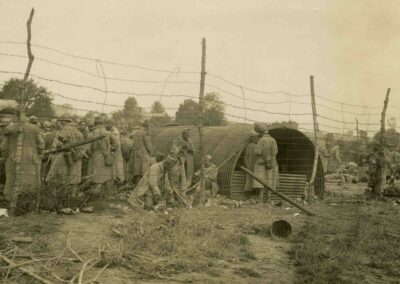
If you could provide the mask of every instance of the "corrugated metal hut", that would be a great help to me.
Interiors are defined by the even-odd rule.
[[[229,159],[219,170],[218,179],[221,194],[236,199],[242,199],[248,194],[244,192],[245,174],[237,167],[243,164],[243,159],[244,151],[248,143],[248,135],[253,129],[252,125],[238,125],[207,127],[203,128],[206,154],[212,155],[214,164],[219,165]],[[275,138],[277,142],[279,152],[277,157],[280,173],[278,192],[279,191],[293,198],[299,197],[303,194],[306,181],[310,178],[312,170],[314,153],[314,146],[311,140],[301,132],[297,130],[289,128],[274,128],[269,130],[271,136]],[[152,136],[152,140],[156,149],[164,153],[168,153],[172,145],[172,141],[180,136],[183,129],[190,128],[193,141],[197,150],[199,145],[199,138],[197,128],[193,127],[171,126],[154,129]],[[318,161],[318,165],[315,186],[315,190],[316,194],[322,196],[324,189],[324,178],[321,161]],[[200,165],[199,154],[195,153],[195,170],[199,169]],[[272,200],[277,198],[271,195]]]

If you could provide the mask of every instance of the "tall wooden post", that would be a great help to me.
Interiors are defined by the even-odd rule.
[[[359,163],[360,158],[359,147],[359,123],[357,118],[355,119],[356,121],[356,144],[357,142],[356,147],[356,159],[358,165]]]
[[[199,144],[200,142],[199,152],[201,164],[200,187],[200,196],[201,202],[205,194],[204,167],[205,154],[204,151],[203,131],[204,109],[204,95],[205,79],[206,73],[205,69],[206,63],[206,40],[204,37],[202,40],[202,48],[201,71],[200,89],[199,96],[199,123],[198,127],[199,137]]]
[[[380,198],[385,185],[386,185],[386,173],[385,150],[385,124],[387,107],[389,100],[390,88],[388,88],[387,91],[381,116],[381,126],[380,135],[378,156],[376,176],[376,183],[372,193],[372,198],[376,200]]]
[[[314,77],[310,76],[311,101],[312,107],[313,118],[314,132],[314,158],[312,172],[309,183],[307,199],[308,202],[310,200],[310,196],[313,194],[314,184],[317,169],[318,165],[319,147],[318,134],[319,128],[318,130],[317,115],[314,88]]]
[[[15,167],[15,179],[13,192],[11,197],[10,206],[10,215],[14,217],[18,198],[19,194],[21,191],[22,183],[23,179],[21,171],[21,163],[23,148],[23,143],[24,135],[22,130],[17,134],[16,144]],[[32,7],[27,23],[27,51],[29,60],[22,84],[20,102],[20,123],[21,129],[25,121],[25,100],[27,89],[27,84],[30,72],[34,59],[31,49],[31,25],[33,18],[34,13],[34,9]]]

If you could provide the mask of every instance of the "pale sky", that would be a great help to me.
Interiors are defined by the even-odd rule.
[[[392,90],[389,106],[396,107],[400,102],[400,80],[398,68],[400,64],[400,2],[394,0],[376,1],[336,0],[292,1],[252,0],[248,1],[214,0],[191,1],[187,0],[131,0],[117,1],[95,0],[42,1],[0,0],[0,43],[0,53],[26,55],[25,45],[7,44],[3,42],[26,42],[26,23],[31,7],[35,8],[32,43],[60,50],[71,54],[155,69],[168,70],[173,73],[147,71],[139,68],[118,66],[102,62],[107,77],[135,80],[156,81],[144,83],[107,80],[108,90],[126,93],[150,93],[158,96],[135,96],[141,106],[147,108],[159,98],[168,76],[170,81],[165,87],[162,101],[172,116],[183,98],[175,95],[198,96],[200,75],[182,73],[186,71],[200,72],[201,42],[202,37],[207,38],[207,63],[206,92],[219,91],[222,100],[228,104],[226,111],[230,120],[244,121],[244,115],[249,120],[280,121],[290,119],[288,115],[270,114],[263,112],[292,113],[290,118],[301,123],[302,127],[311,129],[309,75],[315,75],[316,95],[340,102],[378,107],[368,111],[373,113],[369,118],[367,109],[343,105],[344,114],[326,108],[341,109],[341,105],[317,98],[317,103],[327,106],[317,108],[320,115],[342,121],[352,121],[358,116],[361,123],[379,123],[379,115],[387,88],[391,86]],[[102,74],[99,64],[92,60],[78,59],[33,46],[33,52],[38,59],[33,64],[32,75],[64,82],[104,89],[104,82],[102,78],[47,63],[42,59],[81,69],[94,74]],[[93,101],[98,104],[75,102],[56,95],[55,103],[71,103],[77,108],[101,111],[105,93],[42,80],[36,80],[51,91],[70,98]],[[28,59],[0,55],[0,71],[24,72]],[[340,132],[343,124],[319,118],[320,129]],[[128,94],[108,93],[106,104],[122,105]],[[217,75],[244,87],[245,103],[242,98],[241,89],[216,78],[211,75]],[[291,98],[304,104],[286,103],[289,97],[286,93],[306,96]],[[19,74],[5,74],[0,72],[1,83],[13,76],[23,77]],[[396,109],[391,108],[388,114],[400,118]],[[107,106],[104,111],[109,112],[119,108]],[[245,88],[260,90],[265,93],[253,92]],[[375,130],[378,126],[370,125],[367,130]],[[257,109],[261,111],[243,110],[244,105],[250,109]],[[367,125],[360,125],[360,129],[367,129]],[[344,128],[355,128],[349,124]],[[340,129],[329,128],[329,124]]]

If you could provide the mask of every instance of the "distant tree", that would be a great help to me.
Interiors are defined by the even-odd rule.
[[[396,147],[396,148],[400,146],[400,133],[398,132],[393,128],[390,128],[385,131],[385,140],[386,146]],[[381,133],[380,131],[375,134],[373,139],[374,139],[375,142],[379,143],[380,139],[380,133]]]
[[[199,105],[194,100],[190,99],[185,99],[184,102],[180,104],[178,110],[177,109],[175,120],[178,124],[183,125],[197,125],[199,121]]]
[[[159,101],[154,101],[151,107],[151,113],[165,113],[165,109],[161,102]]]
[[[211,92],[213,93],[207,93],[204,98],[204,125],[207,126],[215,126],[224,125],[227,123],[226,121],[224,112],[225,108],[224,104],[219,98],[219,94],[215,92]]]
[[[128,120],[136,120],[138,123],[140,119],[141,108],[138,105],[137,100],[133,97],[129,97],[129,98],[125,100],[123,110],[123,117]]]
[[[219,94],[214,92],[212,93],[207,93],[204,97],[204,126],[213,126],[224,125],[227,123],[224,112],[225,108],[224,104],[219,98]],[[197,125],[199,122],[199,113],[200,109],[198,103],[191,99],[186,99],[179,107],[176,113],[175,121],[182,125]]]
[[[28,116],[33,115],[40,117],[53,117],[56,115],[53,107],[52,102],[51,92],[46,89],[45,87],[39,86],[31,79],[25,84],[26,90],[24,99],[25,101],[26,109],[26,113]],[[16,100],[19,104],[21,101],[21,93],[23,86],[23,80],[13,78],[6,82],[5,83],[0,91],[0,99],[11,99]]]
[[[152,104],[150,116],[150,121],[151,125],[156,126],[161,126],[166,125],[172,122],[172,120],[165,111],[165,109],[161,102],[160,101],[156,101]]]

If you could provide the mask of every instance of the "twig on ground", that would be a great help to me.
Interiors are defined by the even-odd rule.
[[[69,232],[67,240],[67,247],[78,260],[79,258],[79,261],[83,263],[84,262],[83,260],[76,252],[72,247],[72,241],[71,236],[72,238],[72,234],[73,233]]]
[[[110,262],[108,263],[98,272],[94,278],[88,281],[84,282],[84,284],[89,283],[96,282],[101,273],[112,263]]]
[[[38,275],[30,269],[22,267],[15,267],[24,273],[34,278],[40,282],[41,283],[48,284],[52,284],[52,282]],[[11,266],[12,265],[16,265],[13,261],[4,256],[0,254],[0,259],[1,259],[6,262]]]

